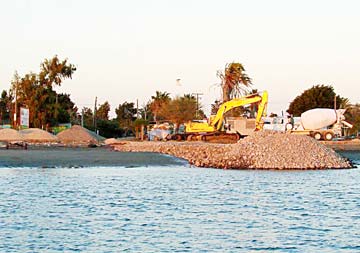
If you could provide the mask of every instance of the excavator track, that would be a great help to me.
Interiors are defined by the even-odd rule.
[[[215,134],[210,133],[212,134],[201,135],[200,139],[203,141],[207,142],[224,143],[236,143],[241,137],[242,136],[236,133],[213,133]]]

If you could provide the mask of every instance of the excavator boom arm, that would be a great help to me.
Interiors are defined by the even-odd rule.
[[[255,131],[262,130],[263,128],[263,124],[260,123],[262,122],[261,120],[263,116],[266,116],[267,107],[268,99],[268,95],[267,91],[264,91],[262,94],[262,99],[259,105],[257,114],[256,119],[256,124]]]
[[[268,99],[268,95],[267,91],[263,91],[261,95],[259,94],[254,94],[244,97],[231,100],[222,104],[218,110],[217,113],[210,123],[198,122],[192,122],[185,124],[185,131],[188,133],[200,133],[202,132],[205,133],[220,131],[224,120],[224,114],[234,108],[246,105],[257,103],[259,104],[256,119],[256,124],[255,131],[261,130],[263,126],[261,123],[261,119],[266,113],[266,108]]]
[[[234,99],[233,99],[222,104],[217,112],[215,118],[211,121],[210,125],[214,127],[214,129],[219,130],[221,129],[222,124],[224,120],[224,114],[234,108],[250,104],[258,103],[260,102],[258,111],[256,119],[256,130],[260,130],[261,129],[260,122],[262,117],[266,110],[266,108],[268,97],[267,91],[263,91],[262,95],[257,94],[253,94],[245,97]]]

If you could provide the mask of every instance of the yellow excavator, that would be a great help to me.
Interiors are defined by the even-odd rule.
[[[244,97],[238,98],[233,99],[222,104],[218,110],[215,116],[211,117],[209,123],[205,122],[190,122],[185,124],[185,134],[177,134],[174,139],[179,140],[183,139],[192,140],[205,140],[207,136],[213,135],[217,135],[221,133],[226,134],[221,131],[224,121],[224,114],[229,111],[237,107],[253,104],[258,104],[258,109],[255,121],[255,127],[254,131],[262,130],[263,126],[262,117],[266,116],[266,112],[268,99],[268,95],[267,91],[263,91],[261,94],[259,93],[252,94]],[[236,137],[240,138],[239,133]]]

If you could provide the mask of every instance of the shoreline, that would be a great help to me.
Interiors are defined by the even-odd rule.
[[[200,142],[177,142],[173,141],[163,142],[143,142],[129,141],[110,144],[115,150],[121,152],[149,152],[166,154],[187,160],[189,164],[198,167],[203,167],[224,169],[285,170],[307,170],[330,169],[344,169],[355,168],[349,159],[343,157],[331,148],[307,136],[288,135],[276,133],[257,133],[256,135],[249,137],[243,139],[237,143],[229,144],[224,144]]]
[[[157,142],[114,139],[110,142],[105,141],[106,144],[91,146],[80,143],[65,144],[55,143],[38,143],[40,142],[27,143],[28,150],[57,151],[63,150],[72,153],[76,153],[81,150],[94,150],[97,154],[107,149],[107,151],[134,152],[148,152],[154,154],[164,154],[176,158],[185,160],[189,165],[193,165],[197,167],[203,167],[225,169],[282,170],[306,170],[329,169],[339,169],[354,168],[351,159],[347,159],[341,156],[341,151],[347,151],[360,152],[360,140],[333,141],[322,142],[316,141],[308,137],[293,137],[282,134],[264,133],[253,137],[249,137],[242,139],[239,143],[225,144],[206,142],[175,142],[177,141]],[[81,162],[81,156],[77,157],[71,155],[66,159],[68,165],[75,166],[70,162],[72,158],[76,163],[75,167],[82,167]],[[40,166],[54,166],[53,163],[44,162],[46,159],[40,158],[43,162]],[[91,164],[91,159],[86,158],[84,162],[86,166]],[[9,150],[23,149],[20,147],[9,148]],[[112,157],[109,162],[103,162],[106,164],[111,164]],[[120,157],[124,157],[124,154],[116,154]],[[0,155],[4,158],[6,152]],[[14,154],[23,152],[16,152],[12,151]],[[129,156],[135,158],[131,153]],[[51,158],[56,160],[56,156]],[[129,163],[127,158],[125,163]],[[92,152],[85,152],[89,154]]]
[[[71,168],[102,167],[122,167],[127,168],[159,166],[159,167],[168,166],[183,166],[186,162],[175,158],[160,154],[148,153],[122,153],[113,151],[110,147],[86,148],[88,147],[55,147],[43,146],[45,147],[36,146],[26,150],[18,149],[0,150],[0,167],[7,168],[45,168],[49,169],[56,168]]]
[[[353,140],[335,141],[322,141],[321,143],[328,147],[329,147],[337,151],[360,151],[360,139],[355,139]]]

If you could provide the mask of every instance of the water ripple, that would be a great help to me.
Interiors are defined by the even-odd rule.
[[[360,206],[360,170],[304,171],[293,172],[241,171],[231,171],[191,168],[181,166],[165,167],[153,167],[130,168],[107,167],[68,169],[28,169],[24,168],[0,169],[0,252],[262,252],[352,252],[359,251],[360,216],[358,211]]]

